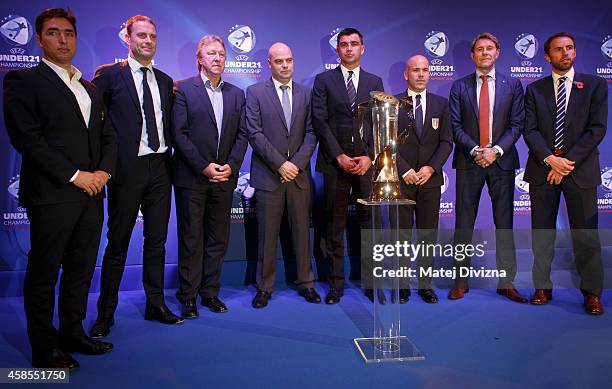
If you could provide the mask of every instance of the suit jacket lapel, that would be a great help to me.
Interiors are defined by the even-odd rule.
[[[140,102],[133,78],[131,69],[127,61],[121,62],[121,70],[120,72],[123,79],[126,87],[138,113],[142,116],[142,110]]]
[[[432,103],[432,99],[430,94],[428,91],[426,94],[426,105],[424,115],[425,123],[424,121],[421,143],[423,143],[428,136],[433,132],[433,128],[431,124],[432,122],[432,112],[434,111]]]
[[[417,143],[420,143],[420,140],[416,133],[416,129],[412,126],[408,126],[409,137],[414,137],[415,140],[416,138]],[[410,121],[409,120],[409,115],[405,108],[400,108],[399,111],[399,115],[403,116],[406,122]],[[400,99],[405,98],[412,99],[408,96],[408,92],[403,92],[399,97]],[[405,129],[402,128],[398,128],[398,135],[403,130]],[[398,118],[398,122],[399,124],[399,120]]]
[[[468,94],[469,100],[472,105],[476,120],[477,122],[478,120],[479,115],[478,108],[478,104],[476,96],[476,90],[477,86],[476,77],[476,73],[471,73],[473,74],[469,77],[468,84],[467,92]]]
[[[566,111],[565,126],[564,130],[567,132],[570,127],[569,125],[570,121],[573,116],[576,106],[580,105],[578,102],[581,96],[581,92],[576,86],[576,82],[581,81],[580,74],[576,73],[572,84],[571,89],[570,95]]]
[[[87,128],[88,130],[91,129],[94,118],[98,113],[94,111],[96,107],[95,101],[95,97],[92,90],[90,90],[89,86],[85,83],[83,82],[82,77],[80,81],[80,82],[83,86],[89,96],[91,101],[91,105],[89,121]]]
[[[167,123],[166,112],[170,112],[170,107],[168,107],[167,95],[163,92],[167,89],[162,84],[162,77],[158,77],[157,72],[159,71],[153,67],[153,70],[156,80],[158,87],[160,97],[162,114],[163,116],[162,120],[164,127],[164,131],[168,125]]]
[[[544,99],[549,112],[548,116],[551,130],[554,138],[554,131],[556,116],[556,105],[553,81],[552,75],[545,78],[543,94]]]
[[[495,91],[494,100],[492,133],[493,139],[497,139],[496,135],[499,135],[496,131],[496,125],[499,124],[505,123],[505,120],[498,120],[497,116],[499,108],[504,105],[502,102],[510,96],[507,92],[507,83],[504,77],[496,73],[495,86]],[[503,128],[500,129],[503,131]]]
[[[284,112],[275,87],[273,80],[270,79],[266,81],[265,88],[267,94],[270,101],[274,107],[282,122],[287,130],[289,129],[289,126],[285,119]]]
[[[196,94],[199,98],[201,103],[204,107],[210,118],[217,128],[220,126],[216,123],[216,119],[215,117],[213,108],[207,91],[202,79],[199,74],[194,77],[194,85],[196,88]],[[225,109],[225,100],[224,102],[224,111]]]
[[[342,73],[340,66],[338,66],[334,74],[333,79],[337,86],[337,87],[341,92],[340,94],[342,97],[349,110],[350,110],[350,105],[348,97],[348,94],[346,86],[346,82]]]
[[[74,94],[68,87],[61,78],[57,75],[53,69],[43,62],[42,61],[38,67],[40,70],[42,75],[51,81],[65,96],[71,104],[81,122],[83,126],[87,127],[80,108],[78,104],[77,100]]]
[[[226,90],[225,85],[224,85],[222,89],[223,109],[223,111],[222,124],[220,128],[220,140],[222,136],[223,137],[225,128],[227,125],[228,119],[230,115],[229,114],[232,108],[231,105],[230,95],[228,91]],[[212,109],[212,104],[211,107]],[[214,112],[213,115],[214,117]]]
[[[297,83],[293,82],[292,87],[292,104],[291,119],[290,128],[292,127],[296,119],[297,113],[297,108],[302,106],[302,95],[298,89],[299,87],[295,84]]]

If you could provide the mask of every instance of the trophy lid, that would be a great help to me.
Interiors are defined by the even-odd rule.
[[[371,91],[370,96],[373,101],[376,105],[381,105],[387,103],[391,105],[397,105],[399,104],[399,100],[394,96],[390,94],[380,91]]]

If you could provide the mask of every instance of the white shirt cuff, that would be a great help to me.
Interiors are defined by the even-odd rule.
[[[81,170],[77,170],[74,174],[70,179],[69,182],[72,183],[75,181],[80,171]]]
[[[407,172],[402,175],[402,178],[404,178],[412,172],[415,172],[415,170],[411,168],[411,169],[407,171]]]
[[[499,151],[501,157],[502,155],[503,157],[504,152],[502,148],[500,146],[496,145],[494,146],[493,147],[493,148]]]

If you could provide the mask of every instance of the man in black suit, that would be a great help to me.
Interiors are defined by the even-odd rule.
[[[88,293],[96,261],[102,227],[104,187],[114,171],[117,148],[114,132],[106,117],[101,96],[93,84],[81,78],[81,73],[71,62],[76,50],[76,19],[70,12],[60,8],[52,8],[42,12],[36,19],[36,35],[43,52],[42,62],[34,68],[8,72],[4,79],[4,110],[6,127],[12,144],[22,156],[19,198],[21,204],[26,208],[30,224],[30,249],[24,284],[24,302],[29,340],[32,348],[32,366],[40,368],[75,368],[80,364],[67,353],[100,354],[112,350],[113,344],[88,339],[81,324],[86,314]],[[58,332],[52,323],[55,300],[55,288],[60,268],[63,270],[60,282],[58,309],[60,325]]]
[[[310,303],[320,303],[320,297],[314,288],[314,277],[312,272],[309,244],[310,206],[310,159],[316,144],[316,138],[312,130],[311,113],[311,91],[292,80],[294,65],[292,51],[286,44],[278,42],[271,46],[268,53],[268,63],[273,74],[270,79],[248,87],[246,95],[246,118],[253,154],[251,160],[251,186],[256,189],[256,205],[259,239],[257,273],[257,293],[252,304],[255,308],[265,308],[273,292],[276,275],[277,244],[284,212],[287,213],[296,259],[298,292]]]
[[[552,299],[551,265],[554,255],[554,244],[556,233],[556,223],[561,193],[565,199],[571,231],[576,266],[581,279],[580,288],[584,296],[584,304],[587,314],[601,315],[604,311],[600,299],[603,286],[603,269],[600,244],[598,235],[597,186],[601,183],[598,145],[605,136],[607,125],[608,87],[604,79],[594,76],[575,72],[573,65],[576,55],[576,40],[568,32],[553,34],[544,44],[545,58],[552,66],[552,74],[527,86],[525,101],[526,121],[524,138],[529,148],[529,157],[524,178],[529,184],[532,217],[534,262],[533,269],[533,280],[536,291],[531,300],[531,304],[542,305]]]
[[[456,215],[454,245],[471,243],[482,190],[486,182],[491,199],[495,228],[497,269],[506,274],[498,280],[497,293],[519,303],[528,302],[513,286],[516,270],[516,257],[513,233],[513,210],[514,172],[519,166],[519,159],[515,144],[522,131],[524,119],[523,90],[519,81],[505,76],[496,71],[495,64],[500,52],[499,40],[491,33],[481,33],[473,40],[470,55],[476,66],[475,72],[454,82],[450,94],[451,119],[456,146],[453,158],[453,166],[456,170]],[[458,276],[447,297],[452,300],[461,299],[469,290],[468,277]],[[455,269],[469,269],[471,261],[468,257],[462,260],[455,259]]]
[[[429,80],[429,60],[420,54],[407,59],[404,76],[408,84],[407,91],[396,96],[399,100],[409,98],[413,103],[414,127],[410,125],[410,118],[405,110],[400,108],[398,123],[399,132],[409,128],[409,134],[405,142],[399,146],[397,157],[398,174],[402,177],[401,189],[405,197],[417,201],[415,206],[400,206],[399,211],[399,227],[403,230],[411,230],[416,216],[417,242],[435,243],[437,236],[441,191],[444,180],[442,168],[452,151],[453,139],[448,100],[426,90]],[[418,293],[426,303],[438,303],[438,298],[431,285],[431,277],[421,275],[421,271],[433,267],[435,259],[431,256],[422,256],[417,259],[418,277]],[[410,291],[405,284],[399,291],[399,303],[408,302]]]
[[[196,296],[200,294],[202,305],[217,313],[227,312],[227,307],[219,298],[221,269],[229,238],[231,205],[240,169],[248,143],[248,135],[245,124],[245,100],[243,90],[221,79],[225,65],[226,52],[223,41],[219,36],[206,35],[198,42],[196,54],[199,73],[193,77],[177,82],[175,89],[176,94],[173,109],[173,124],[172,129],[176,148],[173,160],[173,168],[177,214],[179,278],[178,300],[182,303],[182,317],[187,318],[197,318]]]
[[[337,49],[341,62],[337,68],[318,74],[314,80],[312,99],[313,121],[314,130],[320,142],[316,165],[316,169],[324,174],[324,181],[326,220],[326,228],[322,250],[331,267],[329,276],[330,290],[325,299],[327,304],[337,304],[343,295],[344,283],[344,234],[347,217],[348,202],[351,191],[360,198],[369,198],[372,185],[372,149],[373,141],[371,132],[364,140],[360,134],[356,115],[358,103],[370,100],[370,91],[383,91],[382,79],[360,68],[360,59],[365,49],[362,34],[354,28],[344,28],[337,36]],[[366,226],[370,220],[367,209],[358,204],[358,211],[361,226]],[[372,299],[372,290],[367,290],[368,296]]]
[[[171,203],[171,186],[169,165],[171,152],[170,119],[172,103],[172,79],[164,73],[152,67],[152,60],[156,51],[156,25],[148,16],[136,15],[126,21],[126,40],[129,50],[128,60],[99,67],[93,81],[101,92],[119,141],[119,151],[116,175],[109,186],[108,213],[108,242],[103,259],[101,279],[101,290],[98,302],[98,317],[90,332],[91,337],[103,337],[108,335],[114,322],[114,315],[118,302],[118,293],[125,266],[129,243],[139,210],[144,218],[143,282],[146,298],[145,319],[158,321],[165,324],[178,324],[183,320],[171,312],[164,302],[164,282],[165,248]]]

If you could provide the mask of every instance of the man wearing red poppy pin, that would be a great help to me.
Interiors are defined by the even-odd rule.
[[[534,259],[533,274],[535,293],[531,300],[531,304],[542,305],[552,299],[551,265],[554,255],[554,244],[556,233],[556,223],[561,193],[563,193],[567,208],[576,266],[581,279],[580,288],[584,296],[585,311],[596,316],[604,313],[600,298],[603,286],[603,269],[600,244],[598,236],[597,186],[601,183],[598,146],[605,134],[607,125],[608,87],[603,78],[575,72],[573,65],[576,55],[576,41],[568,32],[553,34],[544,44],[545,58],[552,66],[552,74],[527,86],[525,101],[526,121],[524,136],[529,149],[529,157],[524,177],[525,181],[529,183],[532,214],[532,235]]]

